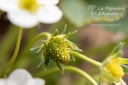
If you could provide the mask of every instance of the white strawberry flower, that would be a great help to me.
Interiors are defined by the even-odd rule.
[[[116,82],[115,85],[121,85],[121,83],[120,82]]]
[[[26,28],[30,28],[36,26],[39,22],[44,23],[46,23],[50,24],[55,23],[60,20],[63,14],[61,10],[56,6],[59,1],[60,0],[0,0],[0,10],[7,12],[7,16],[10,21],[14,24],[18,26],[20,26]]]
[[[33,78],[29,72],[27,70],[23,69],[19,69],[15,70],[11,73],[7,79],[0,79],[0,85],[45,85],[45,81],[43,79],[39,78]]]

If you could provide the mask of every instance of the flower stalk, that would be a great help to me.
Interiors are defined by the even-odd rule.
[[[46,38],[47,39],[51,37],[51,34],[47,32],[43,32],[41,33],[36,36],[28,43],[26,45],[20,55],[18,60],[23,60],[20,58],[23,58],[27,52],[28,52],[35,42],[36,42],[40,39],[42,38]]]
[[[64,66],[64,70],[69,71],[71,71],[78,74],[82,76],[86,79],[93,85],[98,85],[96,81],[88,74],[80,69],[72,66]],[[36,76],[43,77],[56,73],[59,71],[61,71],[56,67],[51,69],[50,69],[46,71],[45,70],[45,74],[43,71],[39,72],[38,71],[36,75],[35,73]]]
[[[15,61],[17,57],[19,50],[21,41],[23,28],[19,28],[19,30],[17,40],[15,50],[13,55],[9,63],[10,66],[13,65],[13,64]]]
[[[71,51],[71,54],[74,56],[76,56],[84,60],[85,60],[98,67],[101,67],[102,65],[103,64],[99,62],[87,57],[86,56],[81,54],[77,52]]]
[[[15,61],[18,55],[20,47],[21,40],[22,36],[23,28],[20,27],[18,33],[16,44],[14,52],[8,64],[6,65],[4,71],[5,69],[4,73],[7,74],[11,69],[11,68]]]

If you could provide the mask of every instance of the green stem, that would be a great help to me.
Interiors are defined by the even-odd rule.
[[[103,65],[99,62],[87,57],[86,56],[74,51],[71,51],[71,55],[76,56],[83,59],[84,60],[85,60],[91,63],[92,64],[97,66],[100,67]]]
[[[23,50],[19,56],[18,60],[16,61],[22,60],[22,59],[25,55],[30,49],[33,45],[33,44],[43,37],[50,38],[51,34],[47,32],[43,32],[39,34],[35,37],[25,46]],[[17,61],[17,63],[18,63],[18,62]]]
[[[97,85],[96,81],[89,75],[85,72],[78,68],[71,66],[64,66],[64,69],[68,71],[72,71],[78,74],[79,74],[85,78],[89,81],[91,81],[89,82],[93,84],[91,85]],[[49,70],[48,70],[44,73],[43,71],[39,72],[36,73],[39,73],[35,75],[37,76],[41,76],[40,77],[44,76],[42,77],[50,75],[59,71],[61,71],[56,67],[54,68],[53,68]]]
[[[1,72],[5,63],[8,58],[8,57],[12,51],[12,49],[14,46],[15,41],[18,31],[17,27],[13,25],[12,24],[9,28],[9,29],[3,38],[3,40],[1,40],[0,45],[0,57],[1,55],[0,60],[0,72]]]
[[[9,74],[10,69],[11,71],[12,66],[14,63],[17,57],[19,51],[20,45],[22,34],[23,28],[19,28],[18,33],[16,44],[16,46],[13,54],[10,60],[3,70],[3,74],[6,75],[8,72]]]
[[[19,51],[20,45],[22,34],[23,28],[19,28],[19,30],[17,40],[15,50],[13,55],[10,61],[9,60],[9,65],[12,66],[16,59]]]

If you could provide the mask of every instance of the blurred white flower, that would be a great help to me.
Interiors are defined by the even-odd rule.
[[[121,83],[119,82],[117,83],[114,84],[116,85],[121,85]]]
[[[26,70],[24,69],[18,69],[14,71],[9,75],[10,76],[6,79],[0,79],[0,85],[45,85],[45,81],[43,79],[39,78],[32,78],[31,74]]]
[[[14,24],[18,26],[24,27],[26,28],[30,28],[37,25],[39,22],[44,23],[54,23],[60,20],[63,14],[62,11],[55,5],[60,1],[58,0],[0,0],[0,10],[2,10],[6,12],[7,12],[7,16],[10,21]]]

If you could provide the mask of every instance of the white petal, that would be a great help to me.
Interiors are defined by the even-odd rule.
[[[18,26],[26,28],[30,28],[36,26],[39,21],[38,20],[35,15],[32,14],[26,11],[20,10],[19,11],[11,12],[9,12],[7,16],[8,16],[8,19],[14,24]]]
[[[0,79],[0,85],[6,85],[6,80],[4,79]]]
[[[14,81],[12,81],[8,80],[6,85],[21,85],[19,84],[18,84]]]
[[[35,78],[31,80],[30,80],[27,85],[45,85],[45,81],[43,79],[39,78]]]
[[[61,10],[56,6],[46,6],[41,8],[40,8],[37,16],[42,23],[54,23],[60,20],[63,14]]]
[[[121,83],[119,82],[117,83],[114,84],[116,85],[121,85]]]
[[[13,71],[8,78],[8,82],[10,82],[9,85],[12,83],[16,85],[26,85],[29,81],[30,80],[32,79],[31,73],[30,75],[29,72],[26,70],[22,69],[18,69],[14,71]]]
[[[122,85],[121,82],[112,82],[116,85]]]
[[[55,5],[60,1],[58,0],[37,0],[39,4],[50,5]]]
[[[10,11],[14,11],[14,10],[18,9],[18,7],[17,0],[0,0],[0,10],[6,11],[6,12]]]

